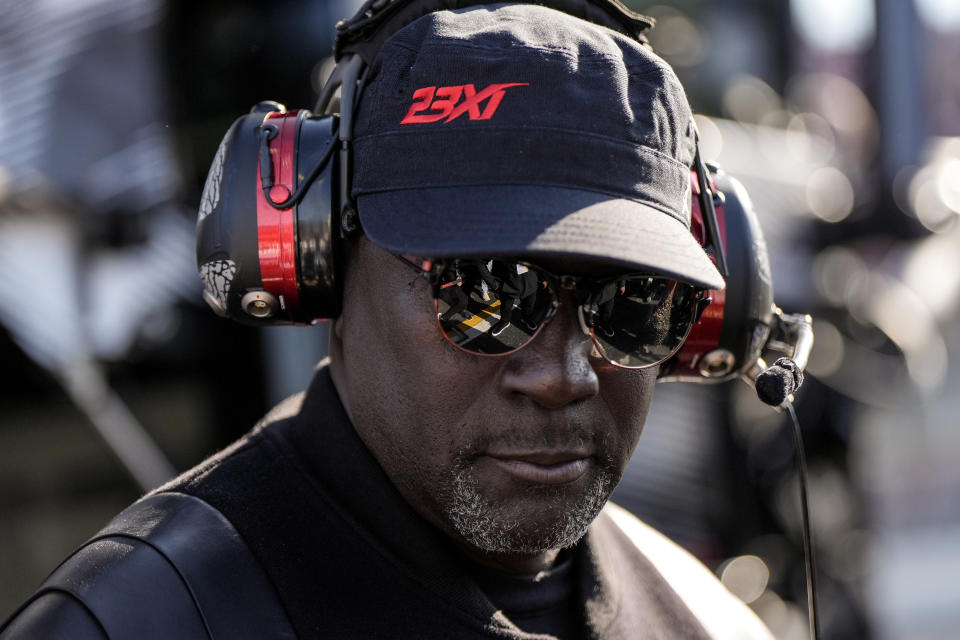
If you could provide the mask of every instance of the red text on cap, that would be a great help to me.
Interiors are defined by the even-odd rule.
[[[497,110],[504,96],[506,89],[517,86],[525,86],[530,83],[498,83],[490,85],[478,92],[473,84],[440,87],[430,86],[417,89],[413,94],[413,103],[400,124],[418,124],[442,121],[449,122],[466,113],[469,120],[486,120],[491,118]],[[480,103],[487,99],[486,107],[481,112]]]

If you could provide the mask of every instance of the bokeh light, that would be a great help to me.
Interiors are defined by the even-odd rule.
[[[813,281],[820,294],[830,303],[837,306],[849,306],[857,303],[860,296],[865,295],[869,274],[865,263],[854,251],[842,246],[834,246],[823,250],[815,258],[812,267]]]
[[[762,596],[752,603],[753,608],[769,627],[775,638],[779,640],[806,640],[809,636],[806,612],[795,604],[784,601],[781,597],[771,590],[766,590]]]
[[[960,302],[960,233],[960,225],[955,225],[950,233],[938,234],[922,240],[910,254],[905,262],[903,272],[903,281],[923,302],[937,318],[947,321],[952,319]]]
[[[924,163],[920,166],[906,166],[898,171],[891,185],[892,195],[897,206],[904,213],[915,218],[927,229],[936,233],[944,233],[955,227],[960,210],[960,137],[931,138],[923,152]]]
[[[920,17],[929,28],[944,32],[960,30],[960,3],[955,0],[914,0]]]
[[[705,46],[704,37],[699,26],[687,15],[672,7],[661,5],[645,8],[645,13],[656,19],[656,27],[650,34],[651,43],[656,51],[670,61],[674,67],[688,67],[696,65],[702,62],[705,52]]]
[[[722,102],[724,110],[732,119],[742,122],[758,124],[762,122],[769,113],[778,111],[782,108],[780,95],[761,79],[755,76],[747,74],[741,74],[731,80],[723,94]]]
[[[831,167],[822,167],[814,172],[809,178],[806,188],[806,198],[811,212],[822,220],[833,223],[842,221],[849,216],[853,209],[854,203],[854,190],[848,178],[838,169]]]
[[[942,170],[947,165],[936,163],[922,167],[911,178],[907,191],[907,199],[909,210],[920,222],[927,229],[934,232],[943,232],[949,230],[955,224],[957,212],[950,207],[943,197],[946,190],[940,186],[944,181],[941,175]]]
[[[826,320],[815,319],[813,326],[816,339],[808,362],[807,371],[818,378],[827,378],[835,373],[840,369],[845,357],[844,339],[840,332],[834,324]]]
[[[770,571],[763,559],[755,555],[742,555],[729,560],[722,565],[718,571],[722,583],[735,595],[748,604],[758,599],[766,590],[770,577]]]
[[[812,279],[819,294],[833,306],[844,309],[850,316],[844,328],[825,323],[817,325],[817,338],[810,364],[819,375],[829,378],[838,373],[842,365],[846,365],[852,384],[860,384],[864,368],[856,366],[869,361],[878,364],[887,361],[885,375],[889,384],[899,379],[892,367],[902,358],[909,378],[905,382],[925,396],[931,396],[942,387],[948,373],[948,356],[947,347],[933,310],[915,288],[904,281],[872,268],[852,249],[836,245],[820,252],[812,263]],[[960,284],[960,269],[954,267],[955,260],[941,260],[934,268],[931,262],[937,254],[933,248],[921,262],[913,262],[913,268],[905,274],[911,281],[924,278],[935,283],[927,286],[928,295],[936,295],[935,289],[945,283],[930,274],[951,271],[949,281]],[[900,352],[901,356],[889,354],[882,343],[888,340]],[[849,392],[852,387],[840,378],[836,382]],[[919,264],[934,271],[919,272]],[[944,293],[957,295],[955,288]],[[865,331],[860,328],[874,327],[874,331]]]
[[[929,395],[938,390],[946,377],[948,360],[946,345],[930,311],[914,291],[901,282],[875,274],[875,280],[882,284],[875,287],[866,308],[869,318],[895,343],[902,349],[911,378],[921,391]]]
[[[723,150],[723,135],[718,127],[711,118],[698,114],[694,117],[700,136],[700,150],[706,162],[715,162],[720,156]]]
[[[796,160],[808,163],[823,164],[831,161],[834,157],[836,146],[833,130],[825,118],[816,113],[810,112],[802,112],[792,116],[786,127],[788,133],[787,140],[788,148]]]
[[[849,79],[835,73],[815,72],[796,75],[788,82],[785,92],[787,102],[800,113],[806,130],[820,138],[829,138],[838,141],[838,155],[843,161],[852,164],[860,164],[873,158],[879,148],[880,132],[879,119],[866,93]],[[812,120],[807,114],[814,114],[820,121]],[[823,158],[824,163],[833,158]]]
[[[941,165],[937,173],[936,181],[938,194],[943,203],[954,213],[960,214],[960,158],[950,158]]]
[[[850,135],[864,135],[877,128],[877,115],[864,91],[847,78],[836,74],[821,72],[798,75],[791,79],[786,91],[790,101],[805,108],[814,108],[839,132]]]
[[[876,16],[872,0],[791,0],[790,4],[791,14],[798,31],[803,38],[815,46],[824,49],[838,51],[848,51],[860,48],[873,37],[876,27]]]

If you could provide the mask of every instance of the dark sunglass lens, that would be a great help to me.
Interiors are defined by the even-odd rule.
[[[621,366],[635,368],[650,366],[666,360],[680,348],[692,326],[696,299],[694,287],[664,278],[634,276],[607,283],[595,298],[592,331],[605,357]]]
[[[440,275],[437,308],[439,326],[447,339],[460,348],[479,354],[503,354],[518,349],[535,335],[553,307],[553,294],[544,278],[535,270],[515,261],[494,260],[461,260],[445,265]]]

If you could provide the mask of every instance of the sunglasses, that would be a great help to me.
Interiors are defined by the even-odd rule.
[[[493,356],[510,354],[529,344],[552,318],[560,305],[560,292],[569,292],[576,306],[579,323],[584,333],[590,335],[601,356],[616,367],[639,369],[655,366],[667,360],[680,349],[709,300],[700,289],[678,280],[647,274],[631,274],[602,279],[553,274],[529,262],[500,258],[425,260],[397,255],[400,259],[426,277],[432,285],[438,327],[445,338],[457,348],[475,355]]]

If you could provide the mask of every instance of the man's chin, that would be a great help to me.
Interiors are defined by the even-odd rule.
[[[506,498],[492,499],[484,496],[466,470],[456,473],[445,501],[446,515],[456,532],[470,545],[484,552],[502,554],[536,554],[572,546],[581,539],[608,499],[614,484],[608,473],[593,473],[583,491],[574,496],[557,488],[545,488]]]

